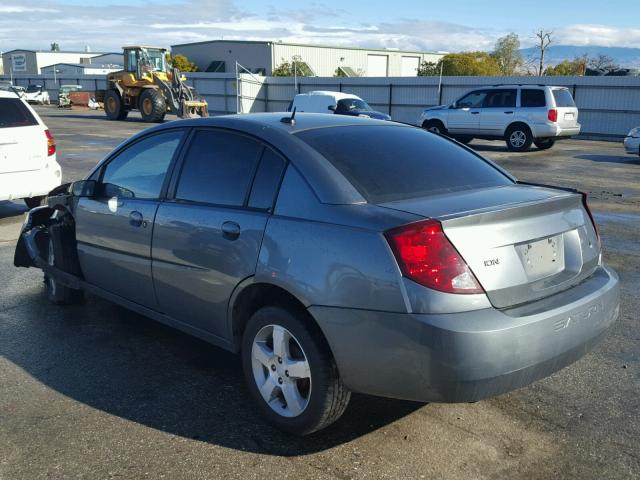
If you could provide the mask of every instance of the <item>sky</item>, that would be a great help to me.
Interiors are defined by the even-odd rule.
[[[81,0],[0,0],[0,52],[19,48],[48,50],[51,42],[57,42],[63,50],[81,50],[88,45],[94,51],[120,51],[125,44],[149,44],[161,46],[215,39],[271,40],[276,41],[431,51],[491,50],[498,38],[512,31],[518,34],[523,48],[533,45],[533,31],[542,28],[553,31],[554,45],[640,47],[640,0],[567,0],[509,1],[497,0],[401,1],[329,0],[314,2],[283,0]]]

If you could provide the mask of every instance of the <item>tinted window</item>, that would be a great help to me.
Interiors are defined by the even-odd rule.
[[[285,167],[285,163],[284,159],[268,148],[265,150],[261,160],[253,183],[249,201],[249,206],[254,208],[269,209],[273,206],[273,202]]]
[[[164,179],[169,166],[183,135],[183,131],[171,131],[146,138],[127,148],[108,163],[104,171],[102,181],[105,185],[105,196],[121,195],[144,199],[154,199],[159,197]]]
[[[521,107],[545,107],[546,105],[545,94],[544,90],[536,89],[521,89]]]
[[[483,103],[483,107],[490,108],[508,108],[516,106],[516,89],[507,89],[505,90],[493,90],[488,92]]]
[[[555,98],[556,107],[575,107],[575,103],[573,99],[571,94],[568,89],[554,89],[553,92],[554,100]]]
[[[232,206],[243,206],[252,177],[255,169],[262,146],[256,141],[246,137],[222,131],[210,130],[203,130],[197,132],[190,146],[183,165],[176,193],[176,198],[182,200]]]
[[[367,103],[360,99],[355,99],[351,98],[349,99],[342,99],[337,102],[337,111],[351,111],[355,110],[372,111],[372,109]]]
[[[477,108],[481,107],[486,96],[487,91],[476,91],[468,94],[456,102],[456,108]]]
[[[0,98],[0,128],[5,128],[37,125],[38,123],[29,110],[19,98]]]
[[[417,128],[394,126],[349,126],[308,130],[296,134],[319,152],[341,172],[363,196],[368,202],[377,203],[424,196],[445,192],[511,184],[511,180],[495,168],[471,152],[451,141]]]

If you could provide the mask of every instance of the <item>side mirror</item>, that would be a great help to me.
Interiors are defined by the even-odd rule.
[[[328,108],[328,110],[333,111],[335,112],[337,107],[336,105],[329,105]]]
[[[454,101],[450,106],[449,108],[452,109],[456,109],[457,107],[457,103]]]
[[[82,180],[71,183],[71,189],[70,189],[73,196],[78,197],[93,197],[96,195],[97,187],[97,182],[94,180]]]

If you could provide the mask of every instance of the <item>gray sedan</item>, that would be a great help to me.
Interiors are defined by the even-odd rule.
[[[330,425],[343,414],[352,392],[429,402],[471,402],[510,391],[551,374],[581,357],[602,338],[619,314],[618,276],[602,263],[600,240],[584,195],[572,190],[521,183],[494,164],[459,143],[407,125],[347,116],[300,114],[293,120],[283,114],[258,114],[170,122],[135,135],[98,164],[85,180],[62,186],[49,194],[48,205],[30,210],[15,252],[15,265],[44,269],[48,296],[56,304],[76,303],[86,290],[240,355],[249,391],[268,420],[280,428],[296,434],[307,434]]]

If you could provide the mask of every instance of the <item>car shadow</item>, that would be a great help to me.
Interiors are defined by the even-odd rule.
[[[584,154],[574,156],[574,158],[586,160],[603,163],[635,164],[640,165],[640,157],[634,157],[630,155],[624,156],[610,155]]]
[[[23,203],[17,203],[9,201],[0,201],[0,219],[14,217],[23,215],[27,210],[27,206]]]
[[[28,307],[12,309],[12,322],[0,321],[0,354],[24,370],[39,382],[74,400],[119,417],[178,436],[235,449],[271,455],[290,456],[304,455],[328,449],[383,427],[423,407],[422,403],[386,399],[353,394],[349,407],[341,419],[326,429],[303,438],[287,435],[265,423],[251,399],[244,383],[239,357],[96,297],[89,297],[83,305],[64,307],[50,306],[41,288],[33,288],[27,296]]]

